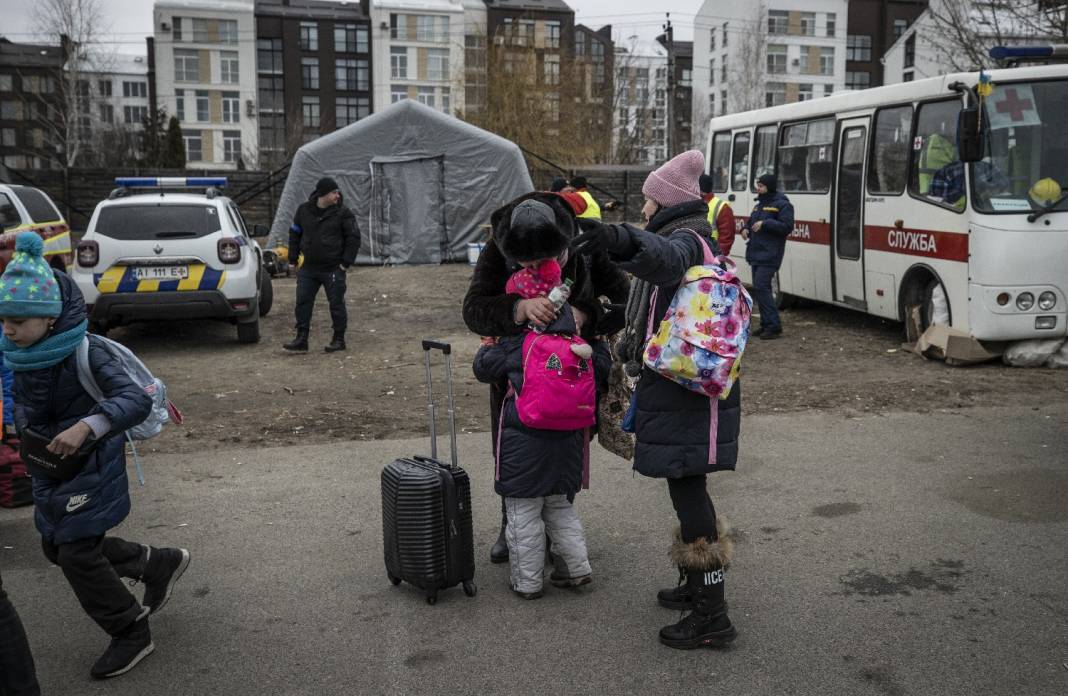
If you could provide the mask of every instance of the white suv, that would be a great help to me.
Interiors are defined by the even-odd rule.
[[[252,237],[267,236],[269,229],[258,224],[250,233],[236,205],[213,188],[225,185],[226,179],[141,178],[131,179],[118,178],[109,199],[98,204],[81,241],[77,245],[72,276],[85,297],[92,331],[103,334],[111,327],[138,321],[181,319],[222,319],[236,324],[239,342],[254,343],[260,339],[259,319],[269,311],[273,298],[270,275],[263,268],[262,251]],[[209,187],[204,194],[163,190],[168,187]],[[132,188],[157,187],[157,192],[133,194]]]

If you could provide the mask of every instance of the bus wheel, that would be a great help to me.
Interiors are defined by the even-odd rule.
[[[921,332],[933,325],[949,325],[951,321],[951,315],[949,301],[944,288],[940,281],[936,279],[930,281],[924,289],[921,315],[922,323]]]
[[[782,292],[780,287],[779,274],[777,271],[772,279],[772,286],[773,300],[776,306],[780,309],[792,309],[797,305],[798,299],[796,296]]]

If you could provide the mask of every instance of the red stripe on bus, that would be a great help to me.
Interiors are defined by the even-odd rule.
[[[788,237],[788,241],[826,245],[830,245],[831,232],[829,223],[812,221],[795,221],[794,230]],[[736,215],[736,228],[739,233],[749,218]]]
[[[968,235],[959,233],[931,230],[916,230],[877,226],[865,226],[864,247],[871,250],[964,262],[968,262]]]

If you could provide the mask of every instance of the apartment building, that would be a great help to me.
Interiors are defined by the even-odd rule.
[[[670,49],[673,54],[674,78],[672,87],[674,91],[671,117],[673,121],[673,135],[669,131],[669,156],[693,147],[703,148],[703,143],[697,144],[693,142],[692,114],[693,104],[693,41],[671,41]],[[657,40],[665,49],[669,48],[665,35],[661,35]]]
[[[312,0],[257,0],[255,7],[259,136],[264,166],[279,166],[304,143],[364,118],[372,112],[374,60],[372,56],[373,32],[368,11],[368,1],[341,3]]]
[[[51,135],[55,130],[60,97],[64,51],[60,46],[14,43],[0,36],[0,164],[15,169],[50,169],[57,156]]]
[[[371,23],[374,33],[374,107],[376,111],[403,99],[412,99],[448,114],[462,113],[464,108],[465,10],[462,0],[371,0]]]
[[[575,26],[574,41],[574,80],[578,88],[576,98],[579,104],[579,130],[587,141],[594,141],[597,145],[591,155],[596,162],[609,162],[612,158],[613,123],[614,113],[613,106],[615,94],[615,56],[611,24],[596,30],[580,24]]]
[[[884,85],[884,71],[881,59],[891,45],[899,40],[928,6],[927,0],[850,0],[847,28],[845,88],[851,91]]]
[[[486,106],[488,89],[487,61],[488,29],[488,12],[484,0],[462,0],[464,11],[464,72],[463,76],[464,92],[463,113],[465,118],[476,119],[481,117]]]
[[[615,113],[613,133],[614,162],[621,164],[637,164],[654,165],[668,159],[667,101],[668,81],[668,58],[666,49],[660,44],[642,41],[634,37],[625,44],[615,46]]]
[[[154,35],[152,43],[156,104],[179,119],[186,151],[187,167],[222,169],[257,166],[259,153],[256,101],[256,59],[255,26],[252,0],[157,0],[153,9]]]

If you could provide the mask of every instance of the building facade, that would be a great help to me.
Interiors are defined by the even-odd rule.
[[[846,44],[846,75],[845,88],[851,91],[884,85],[882,57],[890,46],[900,38],[924,11],[928,4],[927,0],[850,0]]]
[[[157,0],[153,12],[154,30],[153,43],[156,104],[170,116],[176,116],[181,125],[186,152],[187,167],[225,169],[258,166],[259,151],[257,117],[255,25],[251,0]]]
[[[466,120],[477,120],[482,118],[487,103],[488,81],[488,12],[484,0],[462,0],[464,11],[464,65],[463,86],[464,92],[463,115]]]
[[[612,162],[612,145],[614,129],[615,71],[615,58],[611,24],[595,30],[580,24],[575,26],[574,45],[574,61],[571,79],[578,88],[576,99],[579,106],[578,129],[586,139],[596,141],[596,146],[590,154],[594,162]]]
[[[142,136],[145,122],[151,112],[149,89],[149,69],[147,56],[122,54],[98,54],[82,70],[78,80],[78,93],[87,97],[86,107],[80,117],[80,125],[92,134],[86,143],[94,164],[101,166],[128,164],[141,158]]]
[[[615,112],[613,134],[614,161],[619,164],[635,164],[654,165],[668,159],[668,122],[667,118],[668,58],[666,49],[659,44],[642,42],[633,38],[626,46],[616,45],[615,50]]]
[[[13,169],[32,169],[51,168],[61,154],[56,152],[54,135],[58,125],[64,51],[60,46],[15,43],[0,37],[0,164]]]
[[[670,63],[674,72],[674,78],[668,89],[673,92],[671,117],[672,125],[668,135],[668,146],[669,156],[694,147],[703,148],[703,144],[693,143],[692,113],[693,105],[693,42],[672,40],[669,44],[664,34],[657,39],[669,52]]]

